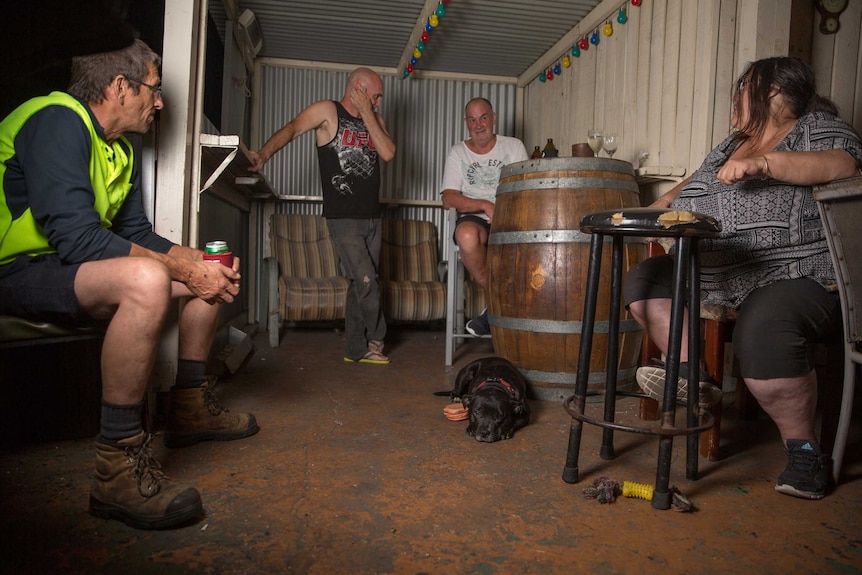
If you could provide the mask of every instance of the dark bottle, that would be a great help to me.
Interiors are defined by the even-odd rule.
[[[546,158],[554,158],[558,156],[558,150],[554,145],[553,140],[549,138],[545,147],[542,152],[542,156]]]
[[[533,153],[532,151],[531,159],[541,158],[542,156],[542,151],[541,151],[539,146],[535,146]]]

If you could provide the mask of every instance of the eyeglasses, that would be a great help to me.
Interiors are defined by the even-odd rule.
[[[142,82],[134,80],[127,80],[129,81],[148,88],[153,92],[154,96],[158,97],[162,97],[162,87],[161,83],[156,85],[152,85]]]
[[[741,95],[747,85],[748,86],[752,81],[751,76],[741,78],[737,81],[736,88],[736,93]]]

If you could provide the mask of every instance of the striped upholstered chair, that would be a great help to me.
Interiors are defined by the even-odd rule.
[[[268,258],[265,264],[269,293],[269,317],[267,322],[271,345],[278,346],[278,331],[282,322],[324,321],[344,319],[348,280],[340,274],[339,261],[334,243],[329,235],[325,219],[321,216],[277,213],[272,215],[270,230],[271,247],[274,258]]]
[[[387,320],[408,322],[439,320],[445,318],[446,304],[446,286],[438,277],[438,242],[434,224],[428,221],[382,218],[382,244],[379,275],[382,292],[384,311]]]

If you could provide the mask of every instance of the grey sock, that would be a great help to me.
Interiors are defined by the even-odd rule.
[[[175,388],[180,389],[189,389],[199,387],[206,382],[206,361],[201,361],[178,359]]]
[[[106,442],[113,443],[136,435],[142,431],[142,418],[143,402],[127,405],[116,405],[108,403],[103,399],[101,403],[101,413],[100,438]]]

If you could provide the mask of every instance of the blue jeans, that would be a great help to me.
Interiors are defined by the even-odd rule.
[[[381,218],[369,219],[327,219],[327,225],[336,247],[342,267],[349,281],[346,303],[345,334],[345,356],[353,360],[359,360],[367,353],[369,340],[384,340],[387,328],[381,305],[381,292],[377,274],[382,240]]]

